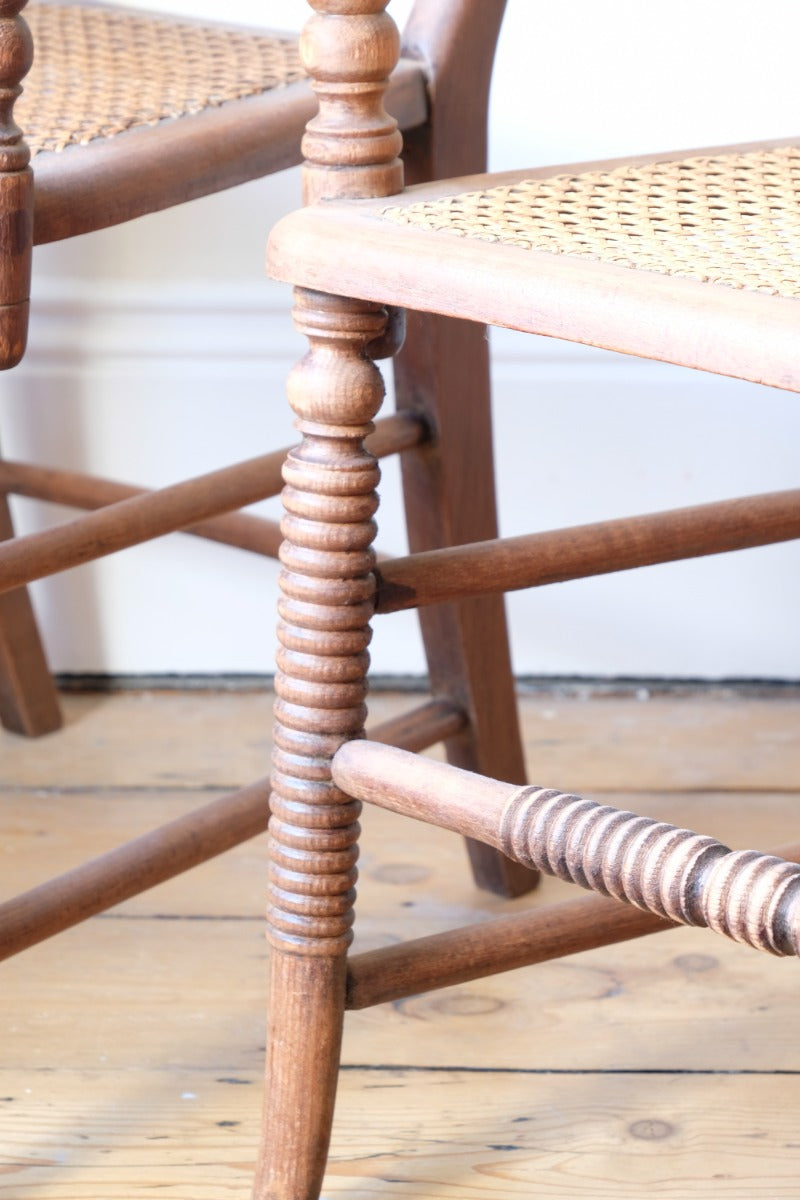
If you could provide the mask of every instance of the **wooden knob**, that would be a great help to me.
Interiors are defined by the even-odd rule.
[[[403,189],[403,171],[399,156],[403,142],[395,121],[387,113],[382,102],[387,80],[398,59],[400,43],[397,27],[385,10],[385,0],[311,0],[316,13],[309,20],[300,38],[301,56],[319,100],[319,114],[309,122],[301,147],[306,160],[303,173],[304,198],[307,204],[325,198],[365,197],[391,195]]]

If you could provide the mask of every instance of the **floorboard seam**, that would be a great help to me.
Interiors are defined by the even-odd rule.
[[[531,1076],[624,1076],[628,1075],[677,1076],[749,1076],[768,1077],[777,1076],[800,1077],[800,1069],[777,1068],[773,1069],[759,1068],[728,1069],[722,1068],[650,1068],[646,1067],[604,1068],[534,1068],[452,1065],[384,1064],[342,1063],[339,1068],[342,1072],[449,1073],[496,1074]]]

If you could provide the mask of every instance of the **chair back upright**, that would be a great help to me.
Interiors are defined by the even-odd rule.
[[[413,130],[405,136],[406,183],[480,173],[486,171],[488,102],[495,52],[507,0],[416,0],[402,35],[402,55],[425,62],[431,105],[430,127],[424,139],[416,137]],[[463,136],[453,137],[453,129],[463,130]]]
[[[30,166],[30,153],[20,129],[14,121],[14,104],[21,91],[21,83],[31,66],[33,58],[32,37],[21,12],[26,0],[0,0],[0,370],[17,365],[24,353],[27,339],[33,235],[33,176]]]
[[[314,12],[305,25],[300,40],[300,53],[319,103],[319,111],[307,125],[303,141],[303,203],[313,203],[321,199],[378,197],[397,193],[403,189],[402,138],[395,120],[387,113],[383,103],[389,75],[399,59],[400,37],[393,19],[384,11],[389,0],[308,0]]]
[[[382,197],[402,191],[404,183],[486,170],[486,113],[493,57],[507,0],[416,0],[401,39],[387,8],[388,0],[307,0],[314,10],[301,36],[301,54],[319,101],[319,112],[308,124],[304,142],[304,201],[309,204],[321,199]],[[431,104],[429,122],[422,130],[405,135],[406,180],[400,156],[404,140],[382,104],[387,80],[400,54],[424,64]],[[464,136],[453,137],[453,129],[464,129]]]

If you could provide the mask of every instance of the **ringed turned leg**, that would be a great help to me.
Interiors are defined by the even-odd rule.
[[[310,352],[290,377],[289,394],[303,439],[286,463],[278,665],[270,853],[269,937],[271,949],[270,1010],[263,1137],[255,1193],[256,1200],[317,1200],[325,1167],[336,1088],[344,1008],[346,952],[351,939],[360,806],[332,783],[330,761],[342,742],[363,735],[369,638],[375,583],[372,571],[378,467],[362,444],[384,395],[380,374],[366,353],[366,346],[384,332],[385,312],[377,306],[299,291],[295,321],[310,340]]]

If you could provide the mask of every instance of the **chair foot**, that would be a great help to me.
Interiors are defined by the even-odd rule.
[[[291,955],[274,948],[272,952],[270,992],[271,1008],[262,1140],[252,1200],[319,1200],[325,1168],[332,1123],[339,1064],[345,991],[345,957]]]
[[[34,737],[51,732],[61,727],[62,720],[56,688],[48,667],[29,595],[24,587],[0,596],[0,723],[10,731]],[[0,495],[0,542],[14,536],[7,498]]]

